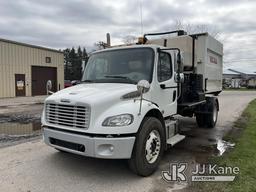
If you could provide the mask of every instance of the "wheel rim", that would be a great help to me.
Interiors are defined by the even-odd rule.
[[[217,110],[216,105],[213,110],[213,122],[216,123],[217,119]]]
[[[150,132],[147,139],[145,147],[145,154],[147,162],[151,164],[155,162],[157,159],[160,153],[161,143],[160,135],[158,131],[156,130],[154,130]]]

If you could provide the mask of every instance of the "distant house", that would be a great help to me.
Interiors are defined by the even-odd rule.
[[[229,79],[238,78],[242,78],[242,77],[241,73],[233,71],[232,69],[223,69],[223,79],[231,78]]]
[[[246,68],[225,68],[227,69],[223,69],[223,86],[225,87],[229,87],[238,88],[242,86],[247,87],[248,87],[249,82],[253,82],[250,80],[256,80],[256,72],[248,69]]]
[[[246,68],[233,68],[229,69],[229,70],[235,73],[237,73],[241,74],[242,78],[248,79],[255,78],[256,78],[256,72],[253,71]]]

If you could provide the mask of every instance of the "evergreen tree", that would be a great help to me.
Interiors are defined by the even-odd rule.
[[[83,48],[82,57],[85,64],[84,67],[85,69],[88,59],[88,55],[85,48]]]
[[[71,64],[70,73],[70,80],[75,80],[75,73],[74,75],[75,71],[75,61],[77,58],[77,57],[74,47],[72,47],[72,48],[69,55],[69,60]]]
[[[77,50],[77,52],[73,46],[72,49],[70,49],[68,48],[63,51],[64,53],[64,73],[65,80],[80,80],[82,76],[82,61],[86,61],[84,62],[86,63],[88,59],[88,55],[85,48],[84,47],[82,51],[80,45]]]
[[[71,72],[71,65],[72,67],[69,57],[70,53],[70,49],[68,48],[63,51],[64,55],[64,78],[65,80],[69,80],[71,79],[71,75],[70,70]]]

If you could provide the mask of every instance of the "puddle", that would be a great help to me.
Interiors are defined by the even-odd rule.
[[[32,123],[32,125],[35,121],[39,121],[41,116],[41,114],[35,114],[37,115],[31,114],[17,114],[13,115],[0,115],[0,122],[1,124],[5,123],[16,123],[25,124]],[[3,125],[0,125],[0,127],[1,126]]]
[[[233,148],[235,145],[236,144],[232,143],[222,140],[217,140],[217,150],[219,151],[218,156],[222,156],[227,150]]]
[[[35,121],[37,122],[29,123],[25,123],[27,124],[21,123],[1,123],[0,126],[0,135],[3,136],[5,135],[10,136],[21,136],[34,134],[36,132],[40,132],[41,130],[41,125],[40,121]]]

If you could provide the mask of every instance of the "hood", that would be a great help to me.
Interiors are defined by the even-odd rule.
[[[107,83],[85,83],[64,89],[55,93],[47,98],[46,101],[51,100],[57,101],[57,102],[63,99],[65,100],[69,100],[73,102],[95,103],[96,102],[106,102],[106,100],[113,100],[120,99],[121,96],[127,93],[134,91],[138,90],[137,89],[136,85],[131,84]]]

